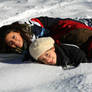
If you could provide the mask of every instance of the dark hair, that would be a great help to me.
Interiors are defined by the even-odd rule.
[[[20,22],[15,22],[9,25],[2,26],[0,29],[0,44],[1,42],[0,47],[2,50],[0,52],[3,52],[1,53],[5,52],[9,52],[16,51],[11,49],[15,49],[10,47],[6,44],[5,38],[7,34],[13,31],[14,32],[19,32],[23,39],[24,40],[26,41],[28,47],[31,42],[32,35],[31,30],[31,26],[30,28],[29,24],[26,23],[22,24],[18,23]]]

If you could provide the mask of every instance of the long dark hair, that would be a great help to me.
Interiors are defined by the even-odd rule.
[[[18,23],[20,22],[15,22],[9,25],[2,26],[0,29],[0,44],[1,42],[0,46],[1,50],[0,48],[1,51],[0,52],[5,53],[5,52],[8,53],[16,52],[16,49],[9,47],[6,43],[5,39],[6,35],[12,31],[17,32],[19,32],[22,37],[24,41],[26,41],[27,46],[29,46],[29,45],[31,42],[32,37],[31,28],[29,25],[29,24],[26,23],[22,24]]]

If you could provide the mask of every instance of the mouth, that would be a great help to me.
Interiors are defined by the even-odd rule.
[[[53,64],[54,60],[53,62],[53,58],[49,63],[49,64]]]

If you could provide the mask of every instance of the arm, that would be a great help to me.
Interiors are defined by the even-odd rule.
[[[67,56],[69,57],[70,61],[69,63],[68,61],[68,65],[71,65],[76,67],[81,63],[87,63],[88,61],[85,54],[80,48],[75,45],[69,44],[66,44],[62,45],[62,47]]]
[[[49,34],[45,36],[50,36],[54,38],[55,40],[59,39],[64,35],[69,32],[75,29],[83,28],[92,30],[92,28],[88,26],[83,23],[76,20],[75,20],[68,18],[63,19],[59,18],[45,17],[38,17],[36,18],[32,18],[31,21],[37,22],[40,26],[48,30],[49,30]]]
[[[41,25],[41,27],[47,28],[56,23],[59,23],[57,22],[61,19],[60,18],[56,18],[50,17],[44,16],[46,17],[39,17],[33,18],[30,20],[37,22]]]

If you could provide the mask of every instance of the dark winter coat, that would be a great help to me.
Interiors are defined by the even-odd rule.
[[[81,22],[73,20],[73,19],[66,18],[66,19],[57,18],[47,17],[39,17],[37,18],[32,18],[30,21],[31,25],[30,23],[28,26],[22,24],[23,26],[22,26],[25,33],[26,34],[29,36],[35,35],[36,38],[42,37],[49,36],[53,37],[57,43],[61,43],[59,42],[61,38],[62,37],[67,34],[70,33],[72,33],[74,29],[77,29],[84,28],[92,30],[92,28],[88,26]],[[24,45],[22,49],[16,49],[12,49],[12,52],[16,52],[16,50],[19,52],[17,53],[24,53],[29,51],[27,51],[28,49],[28,44],[26,43],[28,43],[25,39],[24,41]],[[88,55],[92,56],[91,53],[89,54],[89,50],[90,51],[91,51],[92,45],[91,46],[92,42],[91,44],[92,41],[90,40],[91,41],[87,41],[85,45],[83,42],[82,49],[85,49],[85,47],[88,47],[87,51],[84,52],[87,52]],[[20,30],[22,28],[20,28],[21,26],[16,25],[16,23],[11,24],[13,25],[9,25],[13,27],[11,28],[15,28]],[[8,27],[8,29],[5,27],[6,30],[10,29]],[[26,29],[29,29],[27,33],[26,30]],[[26,27],[23,27],[24,25]],[[28,56],[27,53],[26,56]],[[1,35],[0,37],[2,38]],[[75,42],[74,44],[76,44]],[[3,30],[2,31],[3,33]],[[30,34],[27,34],[28,33]],[[85,39],[85,36],[84,37]]]
[[[45,17],[37,17],[39,18],[34,18],[29,21],[32,21],[37,23],[41,26],[39,27],[45,28],[46,31],[41,30],[40,31],[35,29],[35,30],[32,31],[37,35],[40,35],[42,31],[43,31],[43,35],[40,36],[46,36],[50,35],[51,36],[56,40],[60,39],[62,36],[69,32],[73,30],[82,28],[92,30],[92,27],[90,27],[81,22],[68,18],[64,19],[59,18]],[[47,31],[49,32],[46,32]]]
[[[31,22],[33,22],[38,25],[32,26],[32,31],[36,36],[37,37],[49,36],[53,37],[53,38],[56,42],[56,43],[60,44],[60,41],[66,43],[70,43],[75,44],[82,48],[85,52],[86,53],[88,58],[92,57],[91,48],[92,50],[92,42],[91,40],[87,40],[92,36],[92,27],[88,26],[83,23],[79,21],[74,20],[69,18],[63,19],[59,18],[43,17],[37,17],[39,18],[34,18],[29,21]]]
[[[88,62],[85,54],[81,49],[73,45],[67,44],[63,44],[59,46],[56,44],[55,45],[55,51],[57,55],[57,61],[56,65],[59,66],[61,66],[65,69],[73,68],[78,66],[80,63],[84,63]]]
[[[74,30],[62,36],[60,41],[63,43],[66,43],[78,45],[84,52],[85,50],[85,54],[86,53],[88,58],[91,58],[92,56],[92,31],[91,31],[87,29],[76,29],[78,30]]]
[[[92,35],[92,31],[91,31],[87,29],[76,29],[66,34],[61,37],[61,42],[64,43],[69,43],[74,44],[80,46],[84,43],[87,42]]]

